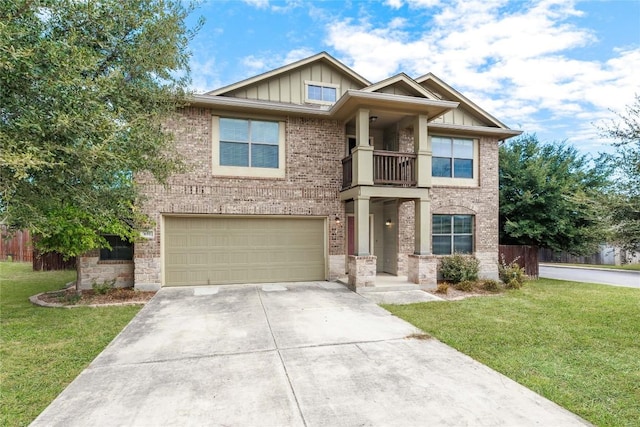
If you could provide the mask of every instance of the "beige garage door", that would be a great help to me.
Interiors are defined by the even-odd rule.
[[[325,231],[324,219],[261,218],[166,217],[164,224],[164,248],[165,286],[243,283],[260,283],[317,280],[325,280]]]

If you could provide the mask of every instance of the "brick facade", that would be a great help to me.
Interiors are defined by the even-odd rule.
[[[161,283],[160,268],[160,251],[162,239],[160,225],[162,214],[266,215],[281,215],[326,217],[329,228],[328,239],[329,271],[331,280],[344,275],[344,205],[339,200],[338,193],[342,183],[342,173],[341,160],[344,156],[345,127],[337,121],[292,117],[286,117],[286,175],[284,179],[267,179],[212,176],[211,111],[203,108],[186,108],[167,124],[167,129],[174,133],[178,151],[184,158],[189,169],[188,173],[173,176],[165,187],[143,177],[138,179],[146,196],[143,209],[156,223],[154,239],[136,245],[135,261],[136,271],[136,286],[157,286]],[[341,224],[336,224],[335,217],[342,218]]]
[[[212,176],[211,156],[212,112],[204,108],[186,108],[167,123],[167,129],[174,133],[178,151],[184,158],[189,172],[171,177],[167,185],[163,186],[144,176],[137,177],[146,197],[142,207],[155,223],[154,238],[135,243],[134,265],[118,265],[98,264],[96,257],[82,257],[82,286],[89,286],[92,280],[105,280],[109,274],[117,274],[119,285],[132,284],[134,271],[136,287],[142,289],[158,288],[161,283],[161,214],[257,215],[281,215],[326,217],[329,228],[327,239],[329,280],[344,276],[347,269],[345,253],[345,206],[339,199],[339,192],[342,182],[341,160],[344,156],[345,126],[338,121],[292,117],[286,117],[286,177],[269,179]],[[471,214],[475,216],[475,255],[481,261],[481,277],[496,278],[498,250],[498,140],[490,138],[480,138],[479,187],[433,187],[430,191],[432,214]],[[409,257],[414,253],[414,202],[410,200],[398,200],[398,275],[409,275]],[[399,133],[399,151],[410,153],[413,149],[412,132],[404,130]],[[341,224],[336,224],[334,217],[342,218]]]
[[[369,286],[376,272],[376,263],[385,263],[377,269],[412,277],[413,282],[432,284],[435,279],[434,268],[440,257],[427,255],[424,235],[419,239],[421,256],[414,256],[415,248],[414,199],[422,198],[422,210],[430,205],[431,214],[467,214],[475,216],[474,254],[479,259],[482,277],[497,278],[498,246],[498,140],[517,134],[498,122],[487,118],[472,105],[464,105],[456,91],[433,77],[426,77],[412,82],[444,95],[439,100],[417,96],[409,102],[407,96],[389,97],[396,92],[356,94],[369,83],[340,65],[333,70],[348,81],[352,92],[343,87],[342,98],[333,107],[304,104],[284,104],[280,99],[252,98],[246,88],[265,83],[260,76],[216,91],[217,95],[196,95],[192,106],[179,110],[164,126],[174,135],[177,151],[184,160],[186,171],[171,177],[165,185],[160,185],[144,173],[135,177],[144,197],[140,202],[142,211],[148,214],[154,225],[145,239],[135,243],[133,263],[119,265],[98,262],[93,253],[80,258],[80,280],[83,286],[93,280],[107,280],[109,275],[117,276],[119,285],[135,283],[138,289],[156,289],[162,285],[163,216],[168,215],[323,217],[327,226],[326,244],[327,279],[333,280],[351,273],[350,282]],[[342,161],[346,151],[347,137],[368,126],[376,150],[393,149],[405,153],[414,153],[414,130],[406,128],[407,124],[422,123],[416,133],[421,140],[416,162],[418,173],[428,166],[426,133],[435,134],[426,120],[438,116],[431,124],[436,129],[444,123],[451,132],[471,138],[478,137],[469,132],[475,126],[484,126],[481,134],[493,136],[478,138],[477,183],[467,187],[441,185],[403,193],[407,198],[394,199],[396,192],[370,192],[371,204],[381,203],[394,209],[378,208],[373,226],[383,238],[373,252],[375,256],[359,259],[346,256],[347,204],[350,213],[354,212],[349,200],[341,201],[341,197],[352,199],[363,188],[371,185],[372,176],[352,183],[364,186],[342,192]],[[219,154],[212,139],[219,133],[212,118],[222,116],[273,120],[284,124],[284,174],[279,170],[272,170],[274,178],[220,176],[212,163]],[[373,163],[356,160],[374,155],[364,142],[352,160],[351,166],[363,177]],[[265,78],[287,90],[302,90],[303,85],[286,86],[287,79],[276,73]],[[338,62],[323,52],[314,58],[331,68]],[[394,217],[392,228],[382,228],[380,215]],[[420,172],[419,185],[428,186],[428,176]],[[373,125],[376,114],[389,115]],[[303,70],[310,64],[303,59],[300,66]],[[280,73],[297,72],[285,67]],[[229,167],[227,173],[237,172],[238,168]]]

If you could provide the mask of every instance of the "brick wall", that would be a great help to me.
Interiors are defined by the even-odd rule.
[[[431,188],[431,209],[433,214],[468,214],[475,215],[475,255],[481,262],[480,268],[482,277],[497,279],[498,245],[498,214],[499,204],[498,181],[498,141],[493,138],[480,138],[479,172],[480,187],[448,187],[440,186]],[[400,224],[399,247],[399,261],[404,265],[407,254],[414,253],[414,204],[411,200],[400,204],[399,208]],[[401,136],[401,150],[403,139],[405,148],[409,143],[410,139]]]
[[[338,196],[342,181],[342,171],[341,160],[344,155],[345,130],[339,121],[291,117],[286,117],[286,175],[284,179],[239,178],[212,176],[211,153],[211,112],[202,108],[188,108],[167,123],[167,128],[173,131],[179,152],[183,155],[190,172],[173,176],[166,186],[158,185],[145,176],[137,177],[147,197],[143,208],[156,223],[155,238],[136,245],[136,284],[160,283],[159,261],[162,236],[160,232],[160,213],[217,214],[319,216],[328,218],[329,232],[327,236],[331,274],[344,269],[344,263],[337,255],[344,254],[344,208]],[[337,216],[343,220],[340,226],[333,219]],[[343,266],[333,266],[333,262],[341,262]],[[138,276],[139,270],[144,276]]]
[[[134,285],[134,263],[130,261],[99,261],[99,250],[93,250],[79,257],[79,272],[77,280],[79,289],[92,289],[93,283],[101,284],[116,279],[114,287],[130,287]]]

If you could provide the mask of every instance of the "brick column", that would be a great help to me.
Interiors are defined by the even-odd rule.
[[[376,273],[376,263],[377,257],[372,255],[362,256],[350,255],[348,263],[348,286],[351,290],[356,291],[360,288],[375,285]]]
[[[437,284],[437,273],[438,257],[431,255],[422,255],[410,254],[408,257],[408,278],[410,282],[427,287],[435,287]]]

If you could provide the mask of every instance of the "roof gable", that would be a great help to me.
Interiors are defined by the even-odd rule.
[[[424,87],[419,84],[404,73],[400,73],[396,75],[388,78],[363,89],[366,92],[380,92],[400,95],[421,97],[429,99],[439,99],[437,96]]]
[[[325,52],[322,52],[315,55],[264,73],[218,89],[208,92],[207,95],[228,95],[233,96],[233,93],[249,88],[258,86],[269,81],[276,80],[283,76],[298,70],[304,69],[314,65],[323,65],[336,72],[352,82],[354,88],[361,89],[370,85],[371,83],[363,77]]]
[[[415,79],[415,81],[427,90],[434,94],[439,99],[443,99],[455,101],[460,103],[458,110],[464,114],[475,116],[487,125],[504,129],[509,129],[506,125],[478,106],[459,92],[432,73],[429,73]]]

